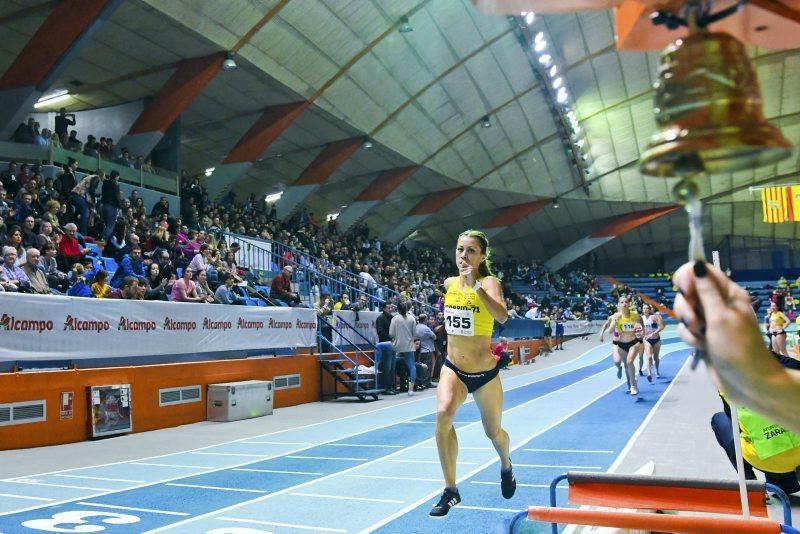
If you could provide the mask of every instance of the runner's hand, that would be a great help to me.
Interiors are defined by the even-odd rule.
[[[467,286],[473,286],[475,281],[472,270],[472,267],[467,264],[463,264],[459,266],[460,275],[464,276]]]

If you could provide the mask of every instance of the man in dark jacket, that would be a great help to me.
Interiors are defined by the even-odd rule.
[[[391,342],[391,337],[389,334],[390,325],[393,315],[393,306],[391,302],[385,302],[382,313],[376,319],[375,324],[379,342],[376,346],[374,363],[376,371],[382,371],[382,385],[385,394],[392,395],[396,394],[395,390],[395,377],[396,355]]]

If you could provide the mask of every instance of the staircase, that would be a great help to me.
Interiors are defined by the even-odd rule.
[[[324,341],[335,350],[331,353],[323,353],[320,349],[320,400],[325,400],[346,397],[355,397],[362,401],[367,401],[369,396],[373,400],[379,400],[378,396],[384,389],[379,387],[380,379],[380,373],[376,368],[374,373],[367,374],[359,371],[359,364],[363,363],[374,367],[374,358],[372,358],[355,343],[344,335],[337,327],[331,326],[333,332],[338,333],[343,340],[353,347],[352,356],[335,345],[322,334],[321,326],[324,319],[318,314],[318,338],[322,347]],[[362,344],[370,342],[365,338],[348,323],[340,319],[353,332],[362,339]],[[333,391],[325,391],[325,375],[332,378]]]

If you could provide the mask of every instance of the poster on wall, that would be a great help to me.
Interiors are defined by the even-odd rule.
[[[60,397],[60,420],[70,420],[73,418],[74,398],[74,393],[71,391],[67,392],[61,392]]]
[[[94,386],[89,387],[90,421],[90,430],[91,437],[101,437],[127,433],[132,431],[132,421],[130,391],[130,384]]]

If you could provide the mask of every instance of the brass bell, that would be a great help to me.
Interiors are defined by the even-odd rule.
[[[723,33],[708,33],[701,30],[692,32],[689,36],[673,43],[662,52],[654,106],[658,131],[651,139],[650,145],[640,158],[641,173],[662,177],[683,176],[703,172],[711,173],[735,171],[775,163],[790,155],[791,145],[777,128],[764,119],[758,81],[743,44],[730,35]]]

